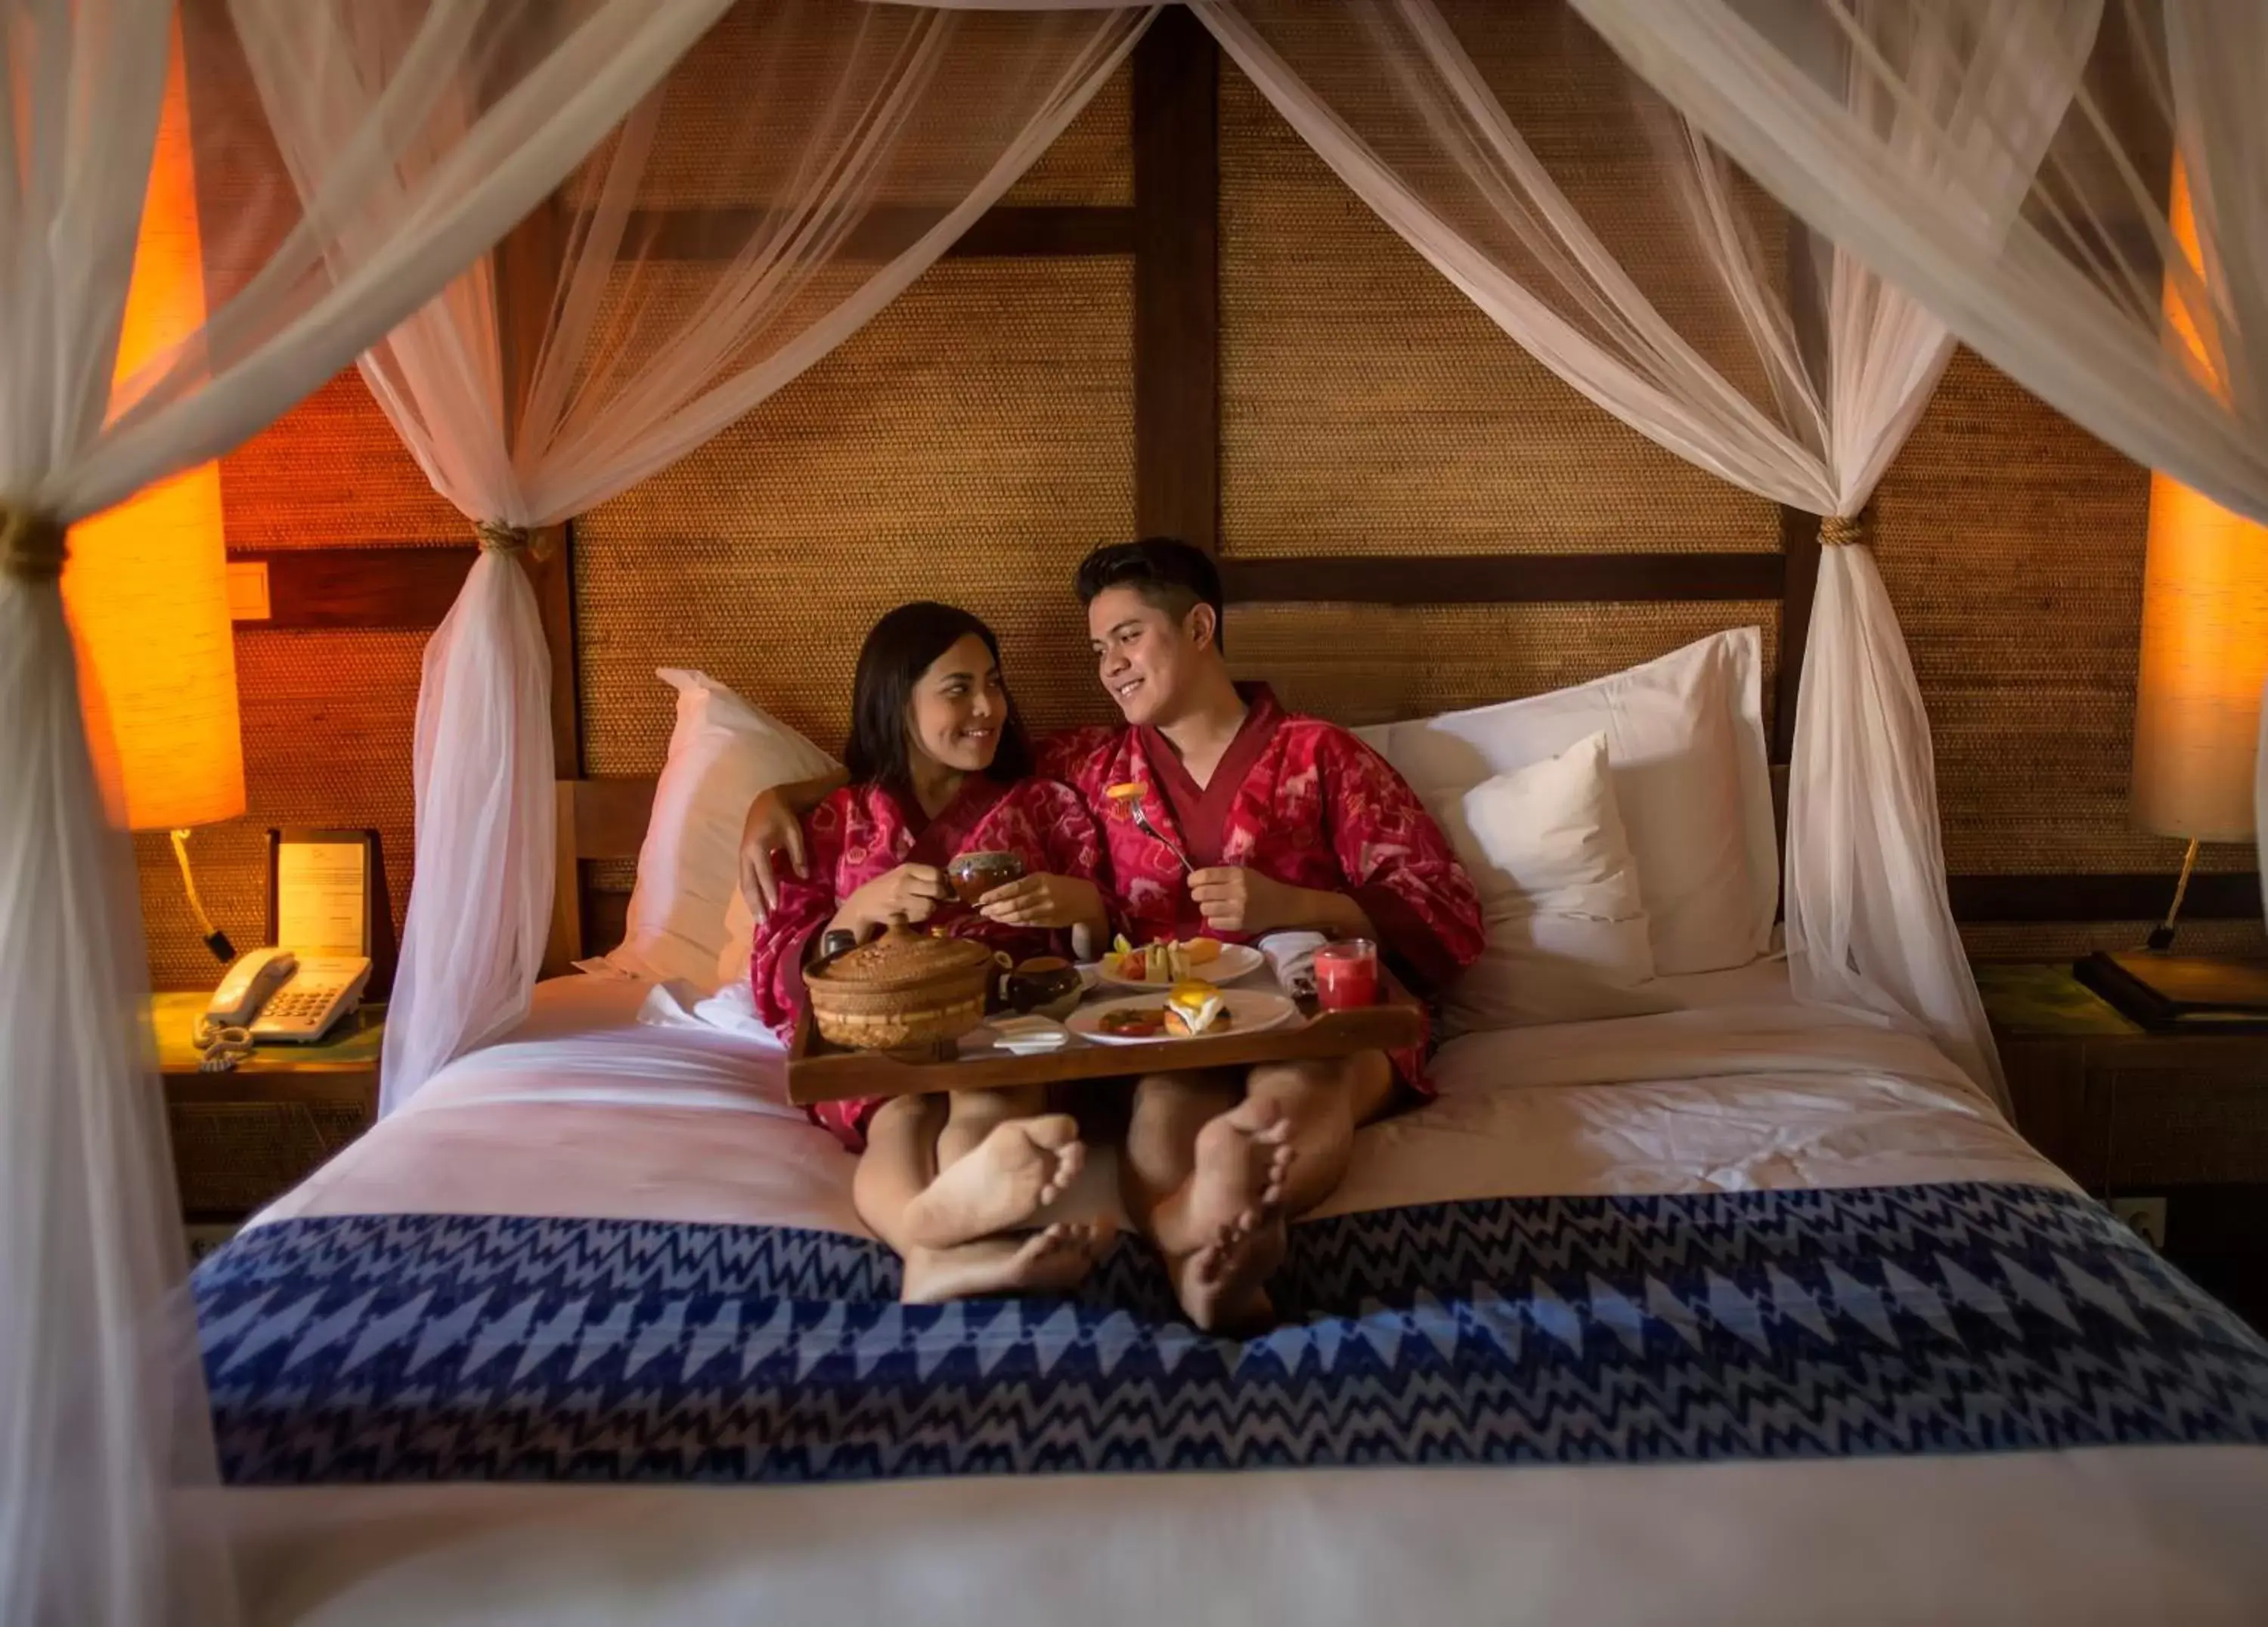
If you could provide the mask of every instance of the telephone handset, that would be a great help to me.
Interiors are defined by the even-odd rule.
[[[298,968],[297,957],[289,950],[270,947],[250,951],[234,961],[213,995],[204,1015],[207,1025],[213,1027],[246,1027],[276,990],[291,977]]]
[[[200,1042],[210,1045],[224,1038],[224,1030],[246,1030],[248,1040],[314,1042],[322,1039],[337,1021],[357,1008],[372,967],[370,958],[359,955],[299,954],[284,948],[262,948],[247,953],[233,964],[213,995],[200,1028]]]

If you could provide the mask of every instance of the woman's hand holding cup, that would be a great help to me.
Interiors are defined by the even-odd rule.
[[[859,887],[842,903],[829,925],[855,931],[862,940],[893,916],[902,916],[910,925],[929,920],[940,904],[955,897],[953,887],[944,871],[933,865],[903,864]]]

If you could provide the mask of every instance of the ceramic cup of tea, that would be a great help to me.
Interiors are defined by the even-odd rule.
[[[986,894],[1005,884],[1021,879],[1026,872],[1022,859],[1013,853],[994,851],[964,853],[952,860],[946,868],[947,875],[961,902],[973,909]]]
[[[1075,965],[1052,955],[1027,959],[1000,978],[1001,1004],[1020,1013],[1038,1012],[1060,1018],[1077,1004],[1085,984]]]

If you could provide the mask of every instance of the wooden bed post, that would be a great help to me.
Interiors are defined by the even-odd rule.
[[[1160,15],[1134,51],[1131,84],[1134,185],[1134,398],[1136,526],[1139,535],[1174,535],[1211,554],[1218,554],[1219,503],[1218,51],[1210,34],[1194,16],[1176,6]]]
[[[496,246],[495,263],[504,391],[506,445],[513,444],[538,361],[563,264],[567,228],[564,208],[556,195],[547,199]],[[551,666],[551,713],[556,774],[563,780],[580,777],[581,767],[573,615],[572,537],[571,526],[564,523],[538,530],[523,558],[537,593]]]
[[[1791,762],[1798,700],[1820,559],[1820,517],[1793,506],[1781,505],[1783,573],[1771,761],[1777,769]],[[1788,248],[1787,285],[1799,358],[1819,378],[1828,346],[1811,232],[1800,221],[1792,223]],[[1783,795],[1780,822],[1784,839],[1785,810]]]
[[[576,643],[571,526],[563,523],[537,530],[521,560],[536,593],[550,666],[550,722],[557,789],[556,841],[552,924],[542,972],[546,975],[563,974],[581,953],[581,891],[573,784],[582,775]],[[563,260],[567,226],[564,207],[555,193],[497,245],[494,260],[504,387],[506,445],[517,438],[523,407],[533,382]]]

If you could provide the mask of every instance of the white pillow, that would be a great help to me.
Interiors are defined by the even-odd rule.
[[[725,939],[715,966],[715,989],[720,992],[736,983],[747,983],[751,975],[755,918],[737,884],[728,899],[724,924]]]
[[[1638,872],[1615,801],[1603,731],[1541,762],[1490,778],[1444,808],[1442,823],[1480,895],[1486,939],[1484,953],[1446,992],[1442,1011],[1445,1034],[1645,1014],[1674,1007],[1653,988],[1654,965]]]
[[[1436,814],[1486,779],[1558,754],[1593,733],[1604,733],[1617,803],[1637,863],[1656,971],[1666,976],[1739,966],[1768,950],[1778,901],[1778,871],[1770,780],[1762,723],[1760,634],[1748,627],[1720,633],[1646,664],[1581,686],[1489,707],[1357,731],[1404,777]]]
[[[718,986],[727,942],[727,910],[738,890],[738,850],[747,808],[757,793],[776,784],[816,777],[834,768],[833,761],[798,733],[703,673],[661,668],[656,675],[679,690],[676,719],[640,853],[624,942],[605,958],[617,970],[658,981],[680,978],[708,989]],[[744,939],[738,950],[744,968],[748,946]]]

